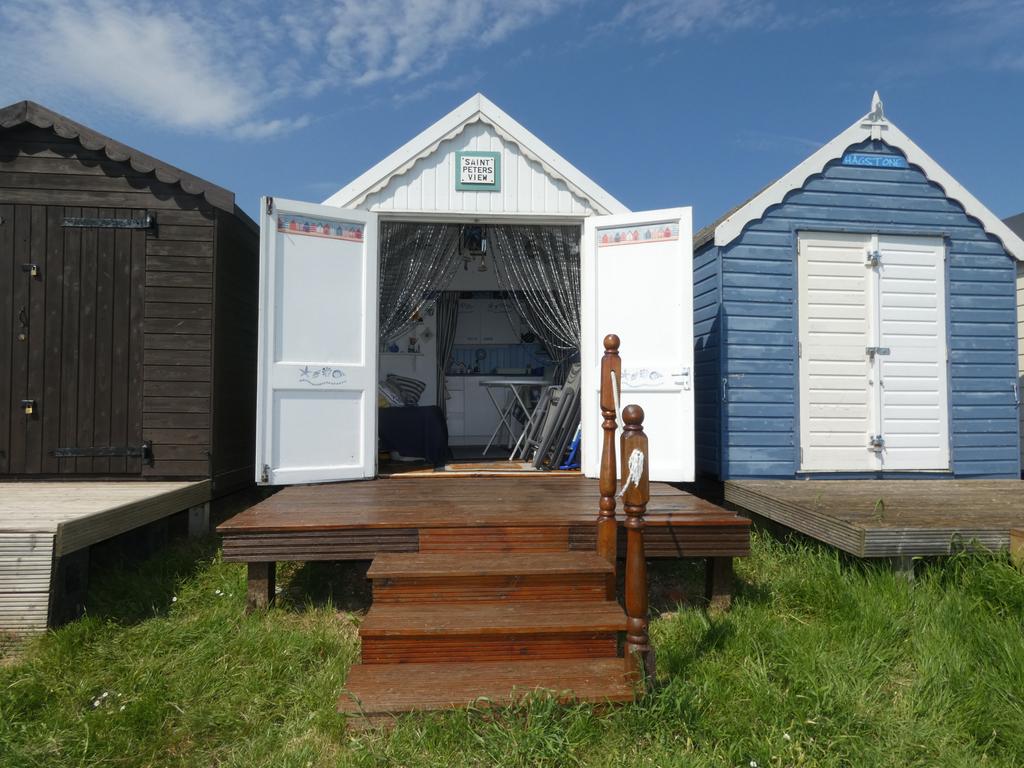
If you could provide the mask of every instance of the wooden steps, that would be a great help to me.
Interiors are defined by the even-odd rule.
[[[357,726],[383,722],[399,712],[465,706],[483,697],[493,704],[508,704],[537,689],[555,692],[560,699],[606,702],[633,701],[634,687],[618,654],[619,637],[626,627],[625,613],[618,603],[605,598],[613,566],[593,552],[535,551],[530,540],[509,552],[456,552],[385,553],[375,558],[367,575],[373,582],[374,602],[360,627],[361,664],[352,667],[338,711],[357,715]]]
[[[529,694],[539,691],[550,692],[563,702],[580,701],[619,703],[633,701],[636,694],[635,679],[625,672],[622,658],[614,657],[591,659],[459,663],[426,663],[383,665],[356,665],[350,671],[346,685],[347,692],[338,701],[338,711],[352,716],[348,723],[357,727],[381,724],[396,714],[426,709],[435,710],[463,707],[473,704],[500,706],[516,703]]]
[[[592,552],[563,552],[556,553],[469,554],[457,558],[439,554],[397,555],[389,554],[379,555],[372,564],[367,576],[373,581],[375,603],[444,602],[492,602],[504,600],[536,600],[555,601],[578,600],[604,600],[607,593],[607,583],[614,570],[608,562]]]
[[[491,660],[585,658],[614,655],[617,648],[617,633],[625,630],[625,615],[618,603],[611,601],[592,601],[542,602],[513,600],[499,603],[436,603],[405,605],[374,604],[360,628],[363,663],[397,663],[423,661]]]

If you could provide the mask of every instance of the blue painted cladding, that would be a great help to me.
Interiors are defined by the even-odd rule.
[[[717,249],[711,244],[694,255],[694,345],[695,453],[697,472],[718,475],[720,470],[720,418],[719,371],[720,349],[719,316],[721,289]]]
[[[905,170],[842,166],[838,158],[746,228],[736,240],[724,247],[707,246],[694,257],[700,271],[714,272],[705,259],[718,257],[718,326],[720,353],[697,363],[698,405],[720,414],[720,442],[707,461],[700,454],[715,442],[697,428],[698,467],[718,465],[721,478],[762,477],[793,478],[799,473],[799,425],[797,335],[796,241],[799,231],[843,231],[944,236],[948,246],[947,322],[949,339],[950,427],[952,474],[957,476],[1018,477],[1020,472],[1018,414],[1013,388],[1017,374],[1015,263],[999,242],[915,166]],[[866,142],[849,149],[878,154],[899,154],[882,142]],[[713,362],[718,376],[710,377]]]

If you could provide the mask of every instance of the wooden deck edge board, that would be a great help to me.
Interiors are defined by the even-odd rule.
[[[725,500],[738,505],[748,510],[860,557],[864,557],[864,531],[832,516],[741,486],[742,481],[726,481],[724,485]]]
[[[185,510],[191,507],[208,502],[212,496],[212,485],[210,480],[193,481],[185,486],[154,495],[134,502],[127,502],[59,523],[55,535],[55,556],[64,555]]]

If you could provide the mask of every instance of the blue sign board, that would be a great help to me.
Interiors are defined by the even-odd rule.
[[[909,167],[907,160],[903,156],[897,155],[885,155],[854,153],[846,153],[842,159],[843,166],[854,166],[880,168],[905,169]]]

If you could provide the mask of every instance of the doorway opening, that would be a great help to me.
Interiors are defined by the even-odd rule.
[[[580,464],[580,264],[581,224],[536,224],[381,221],[379,244],[378,474],[533,474],[541,471],[578,474]]]

